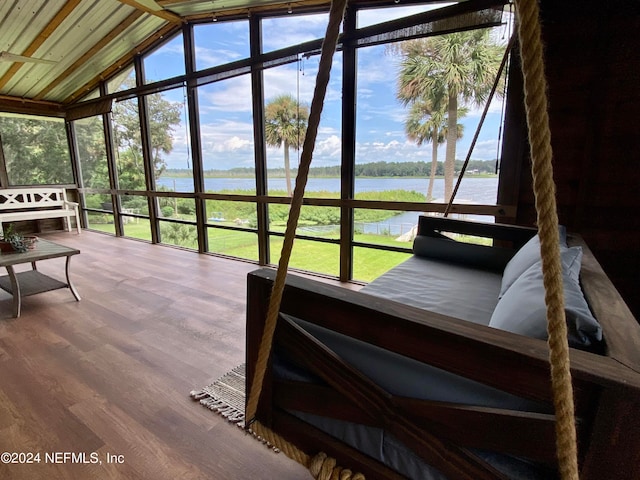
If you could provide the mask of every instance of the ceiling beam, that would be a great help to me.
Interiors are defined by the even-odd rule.
[[[190,22],[197,22],[205,20],[211,21],[213,15],[218,19],[238,17],[246,17],[249,13],[256,14],[260,14],[266,12],[286,12],[290,6],[296,13],[303,12],[307,12],[317,7],[330,5],[330,0],[314,0],[294,1],[288,2],[280,0],[276,0],[272,3],[261,4],[258,6],[252,6],[240,8],[236,6],[217,6],[214,4],[211,10],[206,12],[195,13],[184,17],[185,21]],[[173,4],[183,0],[168,0]],[[159,3],[168,3],[162,0],[158,0]]]
[[[165,37],[170,36],[180,29],[180,26],[173,24],[167,24],[128,53],[123,56],[102,72],[86,83],[63,101],[63,104],[68,105],[81,98],[91,91],[98,87],[101,81],[112,76],[120,70],[133,62],[134,57],[152,47],[156,42]]]
[[[62,104],[46,101],[39,101],[23,98],[0,95],[0,111],[2,112],[49,116],[64,117],[65,111]]]
[[[80,2],[80,0],[68,0],[66,2],[47,25],[21,54],[24,56],[32,56],[37,50],[46,40],[74,10]],[[4,75],[0,79],[0,89],[4,87],[15,75],[24,64],[25,63],[13,63]]]
[[[83,66],[96,54],[111,42],[143,15],[143,12],[136,10],[119,24],[104,37],[94,45],[79,58],[60,75],[50,83],[33,98],[37,100],[42,99],[52,90],[78,69]]]
[[[166,10],[154,1],[144,0],[117,0],[123,3],[143,12],[156,16],[173,23],[183,23],[183,20],[180,16]],[[157,8],[153,8],[154,4]]]

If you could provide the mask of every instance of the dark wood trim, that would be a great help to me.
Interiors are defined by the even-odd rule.
[[[0,111],[10,113],[33,115],[40,115],[50,117],[64,118],[65,112],[63,104],[46,101],[37,101],[30,99],[17,98],[4,95],[0,95]]]
[[[254,141],[254,155],[256,190],[256,199],[251,199],[251,201],[268,196],[266,156],[264,105],[263,70],[254,68],[251,72],[252,104]],[[270,261],[270,245],[268,232],[269,216],[267,203],[258,201],[256,208],[258,239],[258,256],[260,265],[267,265]],[[251,59],[257,58],[261,55],[262,43],[262,32],[260,19],[252,16],[249,20],[250,50]]]
[[[310,455],[314,455],[319,452],[319,448],[328,455],[336,459],[337,465],[363,474],[367,479],[406,480],[406,478],[377,461],[303,421],[280,410],[276,410],[273,414],[273,429],[278,432],[283,432],[284,437]]]
[[[339,277],[341,281],[351,280],[353,275],[353,252],[354,220],[354,210],[343,202],[354,199],[355,195],[355,152],[356,140],[355,136],[356,114],[355,109],[357,93],[356,91],[357,53],[355,42],[351,41],[344,41],[342,50],[343,62],[342,93],[342,137],[341,178],[340,197],[341,201],[340,222],[340,264]],[[351,6],[347,5],[343,27],[343,31],[347,34],[356,30],[357,22],[357,10]]]
[[[80,186],[83,185],[79,159],[77,153],[77,142],[73,122],[65,121],[65,127],[71,164],[75,193],[76,197],[74,201],[77,201],[79,205],[79,211],[80,221],[82,228],[86,228],[88,225],[88,220],[84,211],[85,207],[84,196],[80,194]]]
[[[508,75],[508,85],[504,121],[502,147],[499,168],[499,176],[497,204],[518,205],[521,177],[521,171],[524,166],[523,158],[526,158],[528,146],[526,118],[524,104],[523,80],[520,61],[519,44],[517,38],[511,51]],[[516,208],[496,217],[496,222],[511,224],[516,223],[517,213]]]
[[[188,117],[192,166],[192,173],[194,186],[195,200],[195,207],[197,223],[197,235],[199,252],[203,253],[209,250],[207,230],[205,225],[207,216],[206,207],[206,201],[198,195],[205,191],[203,172],[203,166],[199,107],[197,86],[192,82],[188,82],[186,86],[188,110],[186,113]],[[187,74],[193,73],[196,68],[196,61],[195,42],[193,34],[193,26],[186,24],[183,27],[183,40],[185,55],[185,70]]]
[[[373,421],[379,421],[389,433],[405,444],[410,444],[416,453],[447,476],[462,480],[498,479],[508,480],[487,464],[471,453],[435,436],[428,431],[422,430],[401,410],[394,405],[394,397],[370,380],[356,369],[348,364],[291,320],[281,316],[278,326],[277,346],[298,365],[304,366],[342,395],[346,397],[365,415]]]
[[[555,439],[555,419],[554,415],[443,403],[393,396],[393,402],[396,408],[410,416],[417,426],[453,443],[464,447],[503,452],[507,454],[531,459],[551,466],[556,462]],[[330,412],[332,418],[378,428],[385,428],[385,422],[382,416],[371,416],[339,392],[328,386],[310,383],[276,380],[273,385],[273,403],[285,411],[297,411],[322,416]],[[582,435],[583,424],[578,422],[579,437]],[[521,435],[526,431],[528,435]]]
[[[140,127],[141,143],[146,187],[149,192],[156,190],[152,150],[147,98],[143,96],[136,100],[138,103],[138,108]],[[148,196],[148,208],[151,232],[151,240],[153,244],[161,242],[161,237],[158,218],[159,218],[158,203],[154,196]],[[143,58],[141,56],[136,56],[134,62],[136,85],[142,85],[145,77]]]
[[[113,133],[113,127],[110,113],[105,113],[101,115],[103,127],[106,155],[106,159],[109,178],[109,184],[112,192],[115,192],[118,186],[118,177],[116,159],[116,153],[117,147]],[[119,195],[111,193],[112,211],[116,236],[123,236],[123,222],[120,216],[121,204]],[[101,93],[106,95],[106,82],[100,84]]]
[[[634,480],[640,478],[640,449],[637,445],[638,437],[637,433],[640,429],[640,396],[637,391],[619,387],[606,390],[602,395],[590,441],[593,445],[586,454],[581,473],[581,479],[602,479],[607,478],[619,480]]]
[[[602,325],[606,342],[607,355],[636,372],[640,374],[640,359],[638,353],[638,346],[640,346],[640,333],[637,326],[627,321],[633,314],[600,265],[584,240],[580,236],[575,236],[570,239],[570,244],[580,246],[583,250],[583,256],[581,272],[581,284],[586,298],[593,311],[604,313],[597,317]]]
[[[0,188],[9,188],[9,183],[6,163],[2,141],[2,136],[0,131]]]
[[[485,223],[452,219],[447,218],[420,216],[417,230],[419,235],[441,237],[440,232],[446,232],[464,234],[473,236],[477,236],[510,242],[510,246],[515,249],[519,248],[533,237],[537,233],[537,229],[512,225],[496,223]]]

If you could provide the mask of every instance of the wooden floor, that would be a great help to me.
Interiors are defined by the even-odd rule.
[[[11,318],[12,303],[9,295],[0,291],[0,451],[40,455],[40,463],[24,464],[0,463],[0,479],[182,479],[310,479],[305,469],[281,454],[277,454],[189,398],[189,392],[208,384],[244,360],[245,276],[255,265],[203,255],[85,231],[79,236],[68,232],[43,237],[81,250],[81,254],[71,259],[71,277],[83,300],[76,302],[68,288],[25,298],[20,319]],[[64,280],[64,259],[51,259],[38,264],[40,271]],[[123,463],[107,463],[107,453],[117,457]],[[79,454],[86,455],[85,463],[77,463]],[[16,456],[17,461],[29,458]]]

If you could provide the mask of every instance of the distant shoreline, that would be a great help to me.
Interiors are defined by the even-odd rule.
[[[366,179],[423,179],[428,180],[430,177],[420,176],[355,176],[355,178]],[[254,179],[256,176],[248,175],[230,175],[210,174],[208,175],[205,173],[202,178],[238,179]],[[178,174],[173,171],[168,173],[163,173],[159,178],[192,178],[191,172],[186,172]],[[464,178],[497,178],[498,174],[487,174],[489,173],[476,174],[466,173]],[[328,179],[340,179],[340,177],[335,176],[313,175],[309,174],[309,178]],[[268,178],[277,178],[282,179],[287,178],[282,174],[268,174]],[[443,179],[443,176],[435,176],[434,179]],[[292,172],[292,178],[296,178],[294,172]],[[457,174],[455,178],[459,177]]]

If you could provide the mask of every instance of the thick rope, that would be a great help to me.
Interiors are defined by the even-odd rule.
[[[314,479],[321,480],[365,480],[365,476],[360,473],[354,473],[350,470],[342,468],[336,465],[336,460],[321,452],[313,457],[308,455],[294,445],[272,430],[262,424],[258,421],[251,423],[251,431],[261,440],[278,447],[287,456],[308,468]]]
[[[577,446],[574,413],[573,392],[571,380],[569,352],[562,280],[562,267],[558,242],[558,223],[552,165],[552,154],[546,93],[547,87],[544,68],[538,5],[536,0],[517,0],[516,5],[519,21],[518,33],[521,47],[522,67],[524,78],[525,101],[532,163],[533,185],[536,202],[537,218],[541,248],[542,265],[547,309],[549,356],[556,420],[556,447],[560,473],[563,480],[578,480]]]
[[[313,98],[294,191],[292,198],[281,255],[272,291],[263,334],[261,339],[245,415],[249,428],[257,435],[278,448],[289,457],[308,468],[316,480],[364,480],[364,476],[358,473],[354,475],[350,470],[344,470],[337,466],[335,459],[327,457],[324,453],[311,457],[281,436],[255,420],[257,408],[270,355],[273,338],[280,310],[287,272],[306,185],[330,74],[333,57],[337,45],[340,27],[348,0],[333,0],[331,7],[326,34],[323,42]]]
[[[254,419],[271,350],[271,346],[279,313],[288,268],[306,184],[327,87],[329,79],[333,56],[337,43],[340,27],[346,6],[346,0],[335,0],[332,4],[325,38],[323,42],[315,88],[305,137],[294,192],[292,197],[281,255],[272,291],[264,330],[259,349],[252,386],[246,409],[246,419]]]

